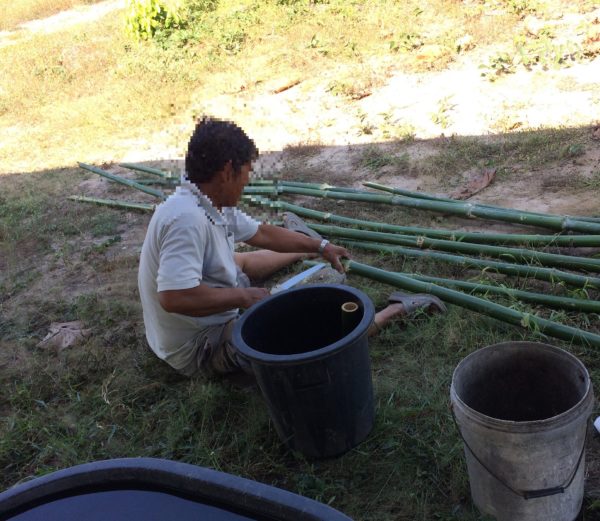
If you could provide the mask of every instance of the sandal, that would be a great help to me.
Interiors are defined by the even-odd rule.
[[[304,221],[299,217],[295,214],[291,212],[283,212],[283,227],[292,231],[298,232],[313,238],[321,240],[324,238],[315,231],[308,227]]]
[[[395,303],[401,303],[407,316],[418,310],[433,311],[444,313],[447,311],[445,304],[436,296],[428,294],[408,294],[397,291],[390,295],[388,301],[390,304]]]

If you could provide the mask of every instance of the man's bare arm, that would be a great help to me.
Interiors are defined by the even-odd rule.
[[[269,295],[267,289],[254,287],[246,288],[215,288],[201,284],[193,288],[180,290],[170,290],[158,292],[159,302],[164,310],[170,313],[177,313],[189,316],[199,317],[212,315],[238,308],[247,308]]]
[[[317,253],[321,242],[319,239],[312,238],[300,233],[283,228],[266,224],[261,224],[258,229],[257,233],[249,240],[245,241],[249,245],[274,251],[281,252],[306,253]],[[343,269],[340,259],[343,257],[349,258],[350,254],[345,248],[328,243],[321,255],[331,263],[334,268],[343,273]]]

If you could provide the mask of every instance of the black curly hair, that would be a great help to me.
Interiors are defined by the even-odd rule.
[[[229,160],[231,163],[236,174],[240,172],[241,166],[257,158],[259,152],[253,140],[248,137],[244,131],[233,122],[205,116],[198,122],[189,142],[185,160],[185,165],[187,177],[191,183],[201,183],[210,182],[217,172],[222,170]]]

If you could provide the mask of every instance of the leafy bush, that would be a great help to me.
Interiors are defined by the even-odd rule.
[[[161,39],[168,38],[175,34],[180,35],[180,40],[186,41],[193,38],[195,28],[204,13],[214,11],[218,6],[218,0],[128,0],[128,10],[126,20],[126,27],[129,34],[136,38],[144,40],[161,37]]]
[[[176,0],[128,0],[128,9],[126,17],[126,28],[128,33],[137,38],[142,39],[152,39],[158,31],[166,30],[170,32],[173,29],[178,27],[181,23],[181,3]]]

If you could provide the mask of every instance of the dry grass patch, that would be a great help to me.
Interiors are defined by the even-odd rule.
[[[28,21],[46,17],[62,11],[70,9],[77,6],[96,3],[102,0],[4,0],[0,0],[0,10],[3,14],[0,18],[0,31],[10,30],[14,29],[20,24]]]
[[[153,45],[148,47],[132,45],[122,33],[122,18],[108,16],[90,26],[67,32],[36,36],[20,44],[0,49],[0,105],[0,126],[12,129],[0,145],[4,172],[36,168],[65,166],[78,160],[92,161],[114,157],[120,141],[148,135],[187,103],[194,87],[200,86],[192,75],[192,63],[184,57],[167,55]],[[23,154],[24,142],[28,143],[27,154]]]

